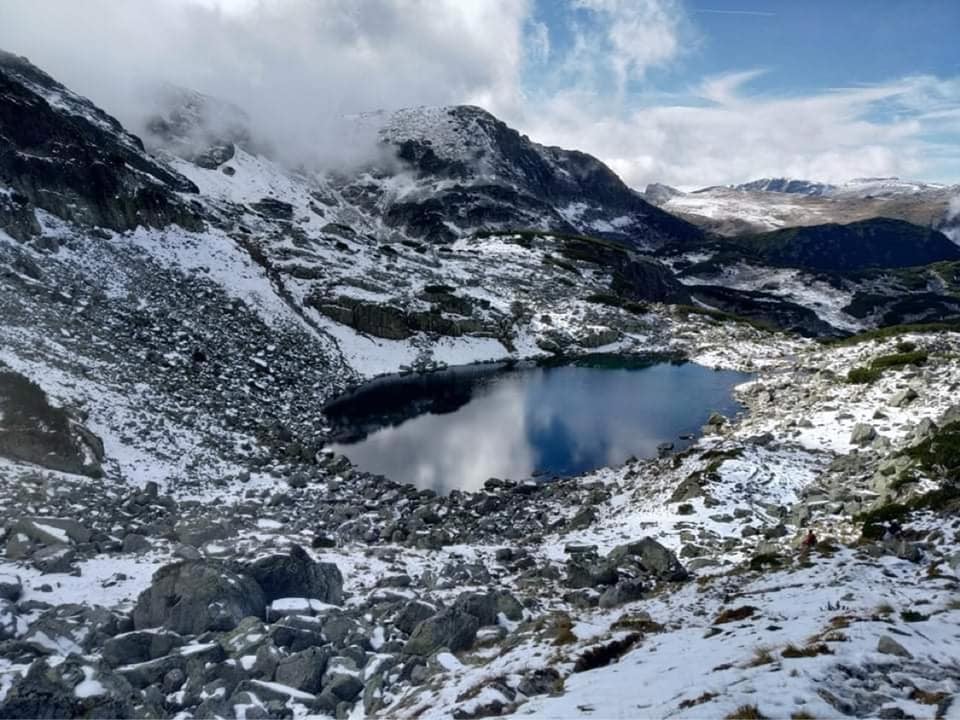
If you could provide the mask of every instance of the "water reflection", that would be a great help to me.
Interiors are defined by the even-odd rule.
[[[338,410],[352,422],[358,441],[337,443],[332,449],[347,456],[361,469],[442,493],[455,489],[477,490],[491,477],[520,479],[539,474],[571,475],[601,466],[620,463],[631,456],[652,457],[663,441],[682,445],[679,435],[695,434],[713,409],[731,415],[739,408],[731,397],[731,388],[749,377],[742,373],[709,370],[691,363],[679,365],[663,363],[642,367],[623,368],[570,366],[502,371],[480,378],[475,374],[463,380],[466,393],[453,408],[447,402],[442,415],[429,411],[406,420],[396,406],[375,421],[370,402],[345,404]],[[407,404],[422,409],[431,389],[429,375],[418,379],[417,397]],[[449,398],[451,374],[437,380],[438,392]]]

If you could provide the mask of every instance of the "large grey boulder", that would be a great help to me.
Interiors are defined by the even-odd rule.
[[[44,517],[34,517],[20,519],[12,528],[13,533],[22,533],[34,541],[42,545],[85,543],[89,542],[92,536],[91,531],[83,526],[77,521],[70,518]]]
[[[606,609],[612,608],[623,604],[637,600],[642,599],[646,588],[643,582],[638,579],[623,579],[613,586],[604,591],[599,600],[599,607]]]
[[[647,572],[665,580],[680,581],[688,578],[688,573],[679,561],[674,553],[652,538],[647,537],[639,540],[616,547],[608,555],[608,561],[619,563],[629,560],[636,562]]]
[[[468,613],[476,617],[481,626],[492,625],[496,624],[498,609],[496,596],[492,593],[465,592],[458,596],[454,604],[454,609],[460,611]]]
[[[887,635],[882,635],[878,641],[877,650],[879,653],[892,655],[905,658],[913,658],[912,654],[897,641]]]
[[[71,571],[76,557],[76,552],[71,546],[63,544],[56,544],[38,549],[31,557],[31,564],[43,573],[67,573]]]
[[[120,634],[108,639],[104,644],[101,653],[103,660],[112,667],[144,662],[162,657],[170,653],[174,649],[182,645],[184,641],[177,633],[161,630],[140,630]]]
[[[330,693],[343,702],[352,702],[363,689],[363,683],[361,679],[362,673],[357,667],[355,661],[347,657],[335,657],[330,660],[326,671],[322,679],[324,691]]]
[[[454,608],[448,608],[418,624],[404,647],[404,654],[427,656],[442,648],[446,648],[453,652],[469,649],[473,645],[480,623],[476,615]]]
[[[865,423],[857,423],[853,428],[850,439],[850,444],[861,446],[865,446],[871,442],[877,437],[877,433],[874,427]]]
[[[908,387],[894,394],[889,400],[889,404],[894,407],[903,407],[907,405],[918,397],[918,393],[912,388]]]
[[[19,576],[8,574],[0,573],[0,599],[14,602],[18,601],[22,593],[22,583]]]
[[[410,600],[405,604],[394,618],[393,623],[396,627],[406,634],[411,634],[418,623],[436,614],[437,608],[432,605],[419,600]]]
[[[244,568],[245,573],[253,577],[263,590],[267,603],[279,598],[296,597],[315,598],[327,603],[341,605],[343,600],[342,590],[343,578],[337,566],[332,563],[319,563],[313,560],[301,546],[295,544],[287,555],[274,555],[259,559]]]
[[[310,647],[280,660],[275,671],[275,681],[302,691],[315,694],[320,691],[328,663],[332,655],[332,650],[326,648]]]
[[[161,626],[181,634],[197,634],[210,630],[224,631],[233,629],[245,616],[263,617],[266,604],[263,591],[253,578],[233,572],[224,565],[202,561],[185,561],[163,567],[154,574],[151,586],[140,595],[133,613],[133,619],[136,630]]]

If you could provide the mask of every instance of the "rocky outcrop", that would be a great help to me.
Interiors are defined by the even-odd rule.
[[[87,226],[99,226],[123,231],[142,225],[158,227],[173,223],[192,228],[202,227],[197,213],[178,193],[197,193],[193,183],[150,158],[139,139],[125,131],[119,123],[89,102],[77,96],[22,58],[0,51],[0,179],[34,207],[41,208],[61,218]],[[31,227],[28,217],[16,224],[21,227]]]
[[[31,463],[44,467],[69,473],[99,476],[101,472],[100,464],[104,458],[102,442],[92,433],[73,421],[63,409],[51,406],[44,391],[35,383],[17,372],[0,370],[0,456]]]
[[[311,296],[307,302],[329,318],[349,326],[361,332],[381,338],[399,340],[406,339],[419,332],[431,333],[453,337],[460,337],[467,334],[485,332],[495,332],[496,328],[485,322],[471,317],[451,317],[439,310],[424,311],[406,310],[390,304],[369,302],[345,296],[330,298]]]

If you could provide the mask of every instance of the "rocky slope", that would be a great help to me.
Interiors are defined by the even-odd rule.
[[[349,178],[286,169],[260,153],[237,123],[207,123],[208,101],[177,93],[179,114],[158,117],[148,151],[107,115],[20,59],[1,56],[0,71],[0,713],[4,717],[483,717],[516,713],[551,717],[748,715],[750,705],[766,716],[947,716],[956,692],[957,441],[960,334],[943,330],[827,344],[770,331],[717,311],[722,306],[820,335],[873,319],[881,300],[860,319],[843,311],[854,292],[831,277],[812,283],[798,269],[737,265],[694,268],[716,254],[695,229],[648,206],[591,157],[532,144],[476,108],[408,111],[376,123],[403,170],[370,167]],[[482,492],[438,496],[361,472],[324,448],[331,431],[322,407],[346,388],[382,372],[486,360],[596,351],[681,354],[705,365],[753,371],[754,379],[737,390],[746,412],[735,418],[712,417],[690,450],[548,483],[492,479]],[[956,281],[946,263],[920,273],[899,269],[896,283],[941,282],[942,294]],[[863,272],[856,287],[888,288],[890,271]],[[659,258],[644,254],[672,243],[695,246]],[[821,542],[804,553],[796,545],[811,527]],[[885,539],[883,524],[893,518],[903,527]]]

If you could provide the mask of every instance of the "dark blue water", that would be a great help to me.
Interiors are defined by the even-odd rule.
[[[696,435],[713,410],[732,417],[741,408],[732,398],[732,388],[750,378],[744,373],[711,370],[692,363],[642,362],[605,358],[558,367],[496,367],[455,369],[431,374],[382,380],[328,407],[328,415],[341,433],[341,441],[331,446],[363,470],[444,493],[453,489],[478,490],[489,477],[523,479],[535,476],[573,475],[603,466],[620,464],[631,457],[654,457],[659,444],[672,441],[678,449],[687,444],[680,436]]]

